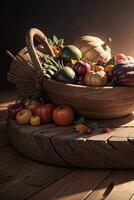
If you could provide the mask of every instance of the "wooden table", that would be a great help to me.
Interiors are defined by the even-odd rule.
[[[46,165],[27,159],[23,157],[12,148],[9,143],[7,139],[6,134],[9,130],[6,129],[6,119],[7,115],[5,109],[6,105],[14,99],[15,93],[13,92],[4,92],[0,94],[0,200],[52,200],[50,199],[57,200],[101,200],[105,199],[110,200],[134,200],[134,170],[97,170],[69,168],[64,168]]]

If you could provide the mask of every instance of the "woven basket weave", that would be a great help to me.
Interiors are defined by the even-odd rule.
[[[52,80],[46,78],[46,77],[39,58],[44,52],[52,56],[56,56],[48,43],[46,36],[39,29],[33,28],[27,32],[26,37],[26,43],[27,47],[20,51],[18,55],[15,57],[10,54],[13,59],[10,71],[8,73],[8,80],[14,82],[19,90],[23,90],[23,92],[27,92],[28,88],[33,88],[33,83],[36,90],[41,91],[42,89],[45,91],[55,104],[59,105],[62,104],[66,104],[73,107],[78,114],[88,117],[93,118],[103,119],[114,118],[125,116],[133,112],[134,110],[134,87],[125,87],[121,86],[111,87],[97,87],[99,88],[94,87],[80,86],[71,84],[67,84]],[[42,46],[34,47],[34,38],[40,42]],[[18,74],[18,79],[14,75]]]

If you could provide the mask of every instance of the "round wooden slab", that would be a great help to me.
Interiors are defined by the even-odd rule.
[[[7,124],[9,128],[8,135],[11,142],[15,149],[19,151],[22,154],[30,158],[49,164],[71,167],[99,168],[113,168],[117,169],[126,168],[134,168],[134,115],[130,115],[123,118],[105,121],[103,120],[98,121],[99,127],[98,129],[94,131],[92,135],[79,134],[74,131],[74,126],[64,127],[59,127],[54,124],[42,125],[37,127],[25,126],[18,125],[15,120],[8,119],[8,123]],[[111,127],[112,131],[108,133],[101,133],[102,129],[105,126]]]

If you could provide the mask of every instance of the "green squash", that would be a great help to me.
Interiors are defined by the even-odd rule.
[[[61,69],[57,72],[55,76],[55,80],[68,83],[75,83],[77,79],[76,80],[76,75],[73,69],[67,66],[65,66],[65,67]]]
[[[77,47],[73,45],[68,45],[66,46],[61,50],[60,55],[61,60],[62,59],[66,62],[70,62],[72,60],[80,60],[82,58],[82,54],[78,47]]]

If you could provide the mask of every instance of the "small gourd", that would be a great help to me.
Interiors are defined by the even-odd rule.
[[[84,80],[85,85],[90,86],[101,87],[106,85],[107,81],[107,77],[105,72],[104,71],[100,71],[94,72],[96,71],[92,71],[90,72],[89,72],[85,75]]]
[[[109,39],[105,42],[100,39],[100,38],[92,36],[83,36],[75,42],[74,41],[74,45],[78,47],[82,53],[83,59],[89,61],[94,62],[98,62],[98,60],[102,60],[106,62],[108,62],[111,58],[111,50],[108,45],[111,41],[111,38],[107,38]]]

